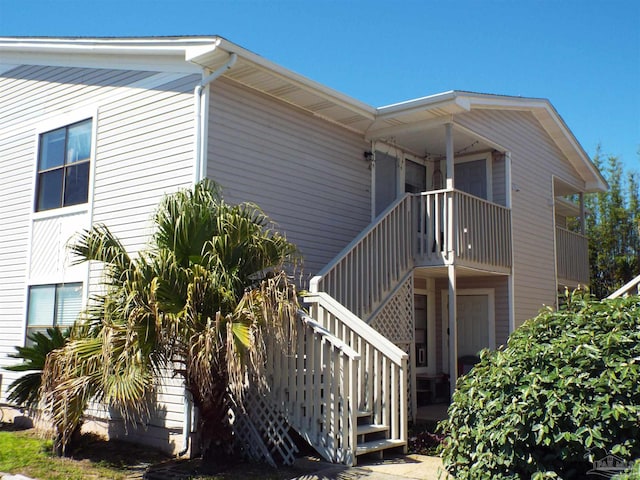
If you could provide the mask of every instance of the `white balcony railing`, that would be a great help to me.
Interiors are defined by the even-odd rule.
[[[556,249],[557,275],[559,279],[571,282],[578,284],[587,285],[589,281],[588,239],[585,236],[561,227],[556,227]]]
[[[512,248],[511,235],[511,213],[510,209],[463,192],[454,190],[437,190],[416,195],[417,225],[416,262],[420,265],[440,265],[455,262],[461,264],[507,269],[511,267]]]

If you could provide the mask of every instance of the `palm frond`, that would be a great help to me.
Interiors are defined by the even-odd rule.
[[[9,355],[9,357],[22,360],[22,363],[6,367],[7,370],[18,372],[30,372],[13,381],[9,386],[8,400],[31,410],[36,408],[40,400],[42,372],[45,367],[47,356],[53,351],[64,346],[70,335],[70,329],[61,329],[52,327],[47,329],[46,333],[38,332],[28,335],[29,345],[25,347],[16,347],[17,352]]]

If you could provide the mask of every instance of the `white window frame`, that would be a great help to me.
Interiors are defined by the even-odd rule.
[[[56,323],[56,309],[58,297],[58,288],[61,287],[73,285],[79,285],[81,289],[80,302],[80,312],[85,308],[86,300],[86,284],[82,281],[74,281],[70,282],[44,283],[36,283],[28,285],[27,289],[26,312],[24,326],[25,326],[24,341],[27,342],[27,337],[31,332],[38,331],[42,331],[46,329],[54,327],[63,328],[71,326],[73,324],[61,323]],[[54,295],[53,316],[51,324],[29,326],[29,319],[32,290],[35,287],[50,287],[54,289]]]
[[[31,219],[38,219],[83,212],[92,211],[95,169],[96,159],[96,149],[98,114],[97,107],[86,108],[48,119],[39,123],[36,127],[34,135],[35,148],[34,161],[32,173],[31,204]],[[86,120],[91,120],[92,124],[91,141],[91,150],[89,164],[89,170],[87,202],[85,203],[39,211],[36,211],[36,202],[38,182],[38,167],[40,152],[40,138],[44,134],[57,129],[75,124]]]

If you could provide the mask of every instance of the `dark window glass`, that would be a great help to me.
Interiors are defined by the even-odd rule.
[[[61,168],[42,173],[39,175],[38,188],[38,196],[37,211],[46,210],[60,207],[61,205],[63,180],[63,169]]]
[[[410,193],[420,193],[426,191],[426,171],[425,166],[407,159],[405,161],[405,192]]]
[[[91,144],[92,120],[87,120],[49,132],[41,135],[38,165],[38,173],[36,195],[36,211],[48,210],[87,202],[88,192]]]
[[[89,169],[89,161],[66,167],[65,173],[64,206],[86,203],[88,195]]]

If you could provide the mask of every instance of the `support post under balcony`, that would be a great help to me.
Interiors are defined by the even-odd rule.
[[[585,223],[586,225],[585,218],[586,212],[584,198],[584,193],[580,191],[579,196],[580,220],[580,233],[585,236]]]
[[[448,275],[449,289],[448,304],[449,316],[448,320],[449,340],[449,361],[450,383],[450,397],[452,400],[456,385],[458,367],[457,362],[457,348],[458,344],[457,337],[457,309],[456,286],[456,278],[455,265],[449,263],[448,268]]]

